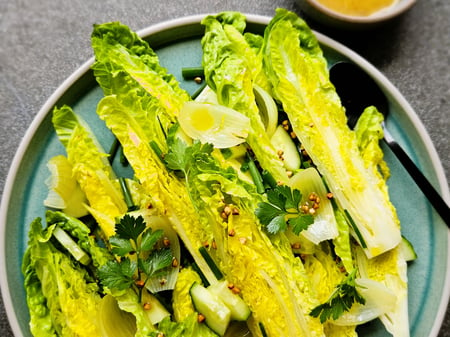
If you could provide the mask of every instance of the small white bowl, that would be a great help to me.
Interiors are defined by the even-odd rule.
[[[402,14],[413,6],[416,0],[398,0],[393,4],[372,14],[365,16],[347,15],[336,11],[329,8],[315,0],[297,0],[298,3],[302,10],[309,16],[319,22],[326,25],[347,29],[357,29],[372,28],[388,21]]]

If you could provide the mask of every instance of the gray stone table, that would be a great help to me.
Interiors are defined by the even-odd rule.
[[[166,0],[162,1],[66,0],[0,0],[0,195],[3,191],[7,173],[18,145],[34,117],[46,100],[63,81],[92,55],[89,40],[92,24],[118,20],[137,30],[156,23],[182,16],[226,10],[237,10],[248,13],[271,15],[276,7],[283,7],[301,13],[293,0],[194,0],[188,1]],[[326,28],[309,21],[313,27],[352,48],[379,68],[399,89],[418,114],[429,133],[441,159],[448,181],[450,172],[449,146],[450,116],[450,0],[419,0],[415,6],[400,19],[389,25],[368,33],[345,33]],[[0,302],[0,336],[7,337],[13,336],[8,323],[3,304]],[[448,313],[438,337],[450,337],[450,317]]]

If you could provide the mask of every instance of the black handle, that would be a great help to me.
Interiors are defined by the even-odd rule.
[[[450,229],[450,208],[440,195],[427,179],[397,142],[391,140],[386,142],[387,144],[411,176],[417,185],[446,224]]]

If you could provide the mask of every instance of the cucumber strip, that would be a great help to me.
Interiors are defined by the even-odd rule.
[[[344,211],[346,218],[348,221],[352,229],[354,230],[357,237],[362,248],[367,248],[367,245],[362,235],[350,214],[349,214],[348,210],[345,209]]]
[[[114,160],[116,154],[120,146],[120,144],[117,138],[114,138],[113,142],[111,145],[110,149],[108,153],[109,155],[108,159],[110,164],[112,164]]]
[[[253,159],[250,155],[247,154],[248,164],[249,171],[252,178],[256,187],[258,193],[263,194],[265,191],[263,180],[259,171]]]
[[[250,309],[241,297],[230,290],[228,286],[228,283],[225,279],[214,284],[210,285],[207,289],[211,292],[219,297],[226,306],[230,309],[231,315],[231,320],[242,321],[246,321],[250,317],[251,313]]]
[[[205,317],[205,322],[208,326],[212,330],[220,336],[223,336],[229,324],[231,315],[230,309],[222,302],[218,296],[209,291],[204,287],[196,282],[190,287],[190,293],[195,309]]]
[[[294,171],[299,169],[301,165],[301,160],[299,152],[293,140],[286,130],[285,130],[281,124],[276,129],[274,133],[271,138],[271,142],[275,149],[281,153],[283,160],[284,166],[287,170]]]
[[[271,188],[273,189],[274,188],[277,186],[277,182],[276,181],[271,174],[267,170],[263,170],[261,174],[264,183],[265,183]]]
[[[411,242],[402,235],[402,239],[400,244],[400,248],[405,259],[408,262],[415,260],[418,257],[416,252]]]
[[[53,235],[69,252],[75,259],[84,265],[88,265],[91,261],[91,260],[88,254],[80,248],[80,247],[64,230],[57,226],[53,229]]]

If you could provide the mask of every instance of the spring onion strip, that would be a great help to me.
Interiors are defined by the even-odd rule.
[[[199,248],[200,255],[201,254],[205,261],[208,265],[216,278],[219,280],[223,278],[223,274],[222,273],[214,261],[209,254],[205,247],[204,248],[203,246]]]
[[[131,193],[126,182],[125,178],[121,177],[119,177],[119,182],[123,193],[124,199],[125,202],[128,208],[128,211],[133,211],[137,209],[137,207],[134,203],[132,198]]]
[[[192,79],[198,77],[204,77],[204,68],[200,66],[198,67],[186,67],[182,68],[182,75],[184,79]]]
[[[119,148],[120,144],[117,138],[114,138],[113,143],[112,143],[109,151],[109,155],[108,160],[111,165],[114,160],[115,156]]]
[[[159,159],[163,160],[163,153],[159,146],[158,145],[153,139],[149,144],[152,149],[158,157]]]
[[[248,156],[247,154],[248,162],[248,166],[250,174],[255,184],[258,193],[263,194],[265,191],[263,180],[259,171],[254,161],[249,154]]]
[[[271,174],[267,170],[263,170],[261,174],[264,183],[266,183],[270,188],[274,188],[277,186],[277,182],[276,181]]]

